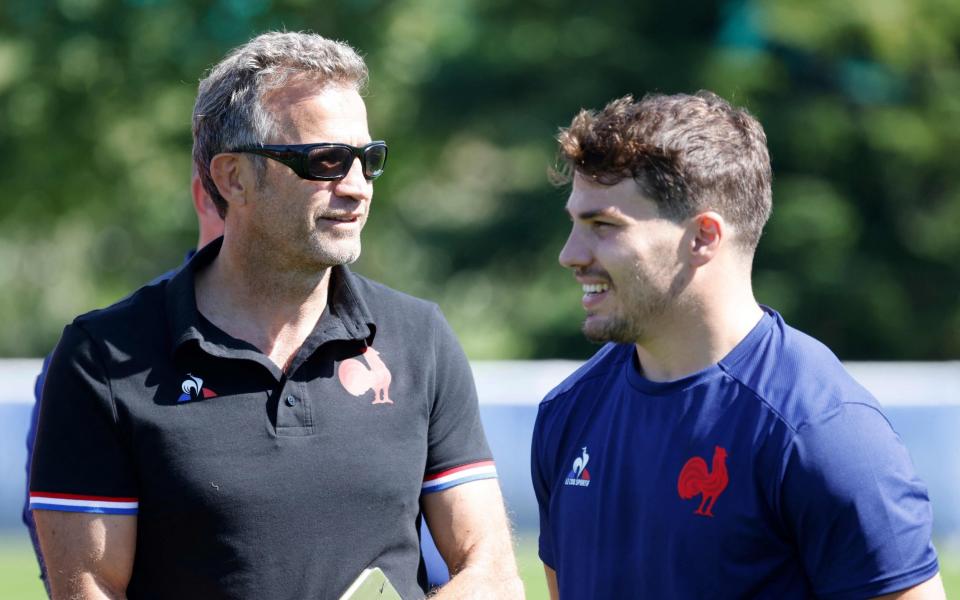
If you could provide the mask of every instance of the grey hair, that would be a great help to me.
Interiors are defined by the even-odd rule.
[[[270,92],[282,87],[292,79],[306,77],[323,86],[338,85],[362,91],[368,80],[368,69],[356,50],[346,43],[328,39],[316,34],[300,32],[270,32],[261,35],[236,48],[210,70],[206,77],[200,82],[192,120],[193,144],[193,161],[204,187],[216,206],[221,217],[226,216],[227,204],[210,175],[210,161],[218,154],[239,146],[265,144],[277,133],[277,125],[272,115],[264,108],[264,99]],[[265,158],[253,156],[259,182],[265,171]]]

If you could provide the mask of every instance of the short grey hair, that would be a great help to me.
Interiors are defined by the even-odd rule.
[[[192,118],[193,146],[193,161],[203,185],[223,218],[226,214],[227,203],[218,190],[210,174],[210,162],[215,155],[239,146],[265,144],[278,132],[274,117],[265,109],[263,102],[268,93],[282,87],[292,79],[308,78],[323,86],[338,85],[362,91],[368,81],[368,70],[360,54],[346,43],[327,39],[317,34],[301,32],[270,32],[261,35],[234,49],[201,80]],[[265,159],[253,156],[259,181],[265,170]]]

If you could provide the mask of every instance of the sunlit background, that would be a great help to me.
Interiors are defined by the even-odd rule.
[[[774,212],[756,258],[754,283],[759,301],[779,309],[790,323],[826,342],[844,360],[957,360],[960,347],[960,3],[955,0],[879,0],[868,2],[810,0],[627,2],[556,0],[337,0],[2,0],[0,15],[0,357],[40,357],[51,350],[65,324],[78,314],[111,303],[179,262],[196,241],[196,224],[189,198],[191,109],[199,77],[229,49],[268,29],[309,30],[348,41],[365,55],[372,74],[367,99],[372,135],[390,143],[388,171],[378,182],[358,271],[401,290],[439,302],[471,359],[585,358],[594,350],[578,333],[580,290],[555,261],[569,224],[562,210],[566,190],[549,185],[545,172],[555,159],[554,135],[577,111],[628,93],[714,91],[753,112],[766,127],[774,169]],[[960,389],[943,391],[959,405]]]
[[[960,354],[960,25],[960,3],[950,0],[844,2],[811,0],[638,2],[427,0],[393,2],[286,0],[5,0],[0,7],[0,310],[0,356],[42,356],[54,345],[64,324],[77,314],[112,302],[178,262],[195,241],[195,223],[188,196],[191,109],[199,76],[228,50],[267,29],[310,30],[351,42],[365,54],[373,76],[367,99],[373,135],[391,143],[390,167],[378,185],[359,270],[392,286],[440,302],[472,358],[584,357],[591,350],[577,332],[579,290],[555,261],[568,225],[562,210],[565,191],[549,185],[545,171],[555,158],[553,136],[580,107],[599,107],[618,95],[710,89],[756,113],[767,130],[774,167],[774,215],[758,252],[755,282],[759,299],[779,309],[790,322],[824,340],[844,359],[948,359]]]

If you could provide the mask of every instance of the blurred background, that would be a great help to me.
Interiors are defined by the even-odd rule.
[[[396,288],[440,302],[472,359],[584,357],[592,351],[578,332],[580,290],[555,261],[569,224],[562,210],[566,191],[550,186],[544,173],[555,157],[553,136],[582,107],[599,107],[616,96],[713,90],[756,114],[767,130],[774,171],[774,214],[757,253],[755,285],[759,299],[781,311],[789,322],[828,343],[843,359],[936,360],[960,356],[960,3],[953,0],[822,1],[818,0],[619,2],[556,0],[417,0],[389,2],[372,0],[4,0],[0,6],[0,277],[0,356],[43,356],[76,314],[110,303],[180,262],[197,237],[188,192],[190,172],[190,115],[199,77],[229,49],[268,29],[309,30],[351,42],[365,54],[371,70],[368,104],[372,134],[391,143],[390,168],[378,182],[359,271]]]
[[[53,347],[63,326],[78,314],[113,302],[181,261],[196,239],[196,222],[189,199],[191,110],[198,80],[228,50],[269,29],[309,30],[349,42],[364,53],[372,74],[367,100],[372,135],[390,143],[388,172],[379,180],[358,272],[441,305],[472,360],[585,358],[595,350],[579,334],[580,289],[555,260],[570,224],[562,209],[567,190],[549,185],[545,171],[555,160],[554,135],[581,107],[598,108],[614,97],[710,89],[757,115],[767,132],[774,171],[774,212],[757,254],[754,282],[758,299],[782,312],[789,323],[821,339],[845,361],[955,361],[960,354],[960,6],[956,0],[763,0],[636,2],[553,0],[337,0],[2,0],[0,15],[0,357],[41,357]],[[943,387],[940,400],[960,411],[960,388]],[[960,451],[953,445],[940,460],[960,465]]]

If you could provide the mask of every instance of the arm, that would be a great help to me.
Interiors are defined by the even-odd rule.
[[[50,591],[46,575],[46,570],[42,555],[32,512],[29,506],[29,483],[34,444],[36,435],[43,385],[51,355],[47,355],[43,362],[41,370],[37,377],[34,388],[34,404],[31,411],[31,417],[26,440],[27,455],[26,464],[26,486],[24,495],[25,499],[22,514],[22,520],[27,528],[37,560],[40,572],[40,576],[49,597]]]
[[[931,541],[932,513],[926,489],[916,474],[906,448],[876,406],[863,402],[846,402],[824,417],[799,428],[783,455],[779,508],[795,540],[803,566],[815,594],[826,596],[842,591],[852,597],[927,598],[926,591],[939,587],[937,557]]]
[[[940,575],[938,572],[935,576],[922,583],[905,590],[877,597],[873,600],[946,600],[945,592]]]
[[[44,510],[34,510],[34,518],[47,569],[52,598],[91,599],[118,599],[126,597],[126,588],[132,573],[136,534],[136,516],[112,515]]]
[[[544,567],[549,595],[551,600],[559,600],[559,593],[556,572],[544,563]]]
[[[549,509],[551,492],[549,482],[549,477],[545,475],[545,469],[543,451],[543,423],[545,411],[545,402],[539,406],[533,433],[531,451],[531,479],[538,504],[540,520],[540,532],[538,540],[539,555],[543,563],[550,600],[559,600],[560,596],[556,570],[548,565],[547,561],[555,561],[552,548],[552,529],[550,525],[550,513]]]
[[[452,578],[439,592],[437,599],[485,598],[500,599],[524,598],[523,587],[518,575],[503,501],[480,418],[476,391],[470,366],[450,327],[435,307],[433,319],[435,337],[433,345],[435,368],[429,411],[428,449],[420,502],[438,550],[447,564]]]
[[[466,483],[422,497],[422,506],[437,547],[450,569],[452,580],[434,597],[438,600],[476,598],[511,599],[524,597],[523,587],[517,572],[508,524],[498,483],[495,479],[485,479]]]
[[[107,376],[92,339],[76,324],[66,328],[46,374],[31,465],[29,506],[32,510],[53,598],[122,598],[131,576],[136,538],[138,490],[128,445],[119,423]]]

